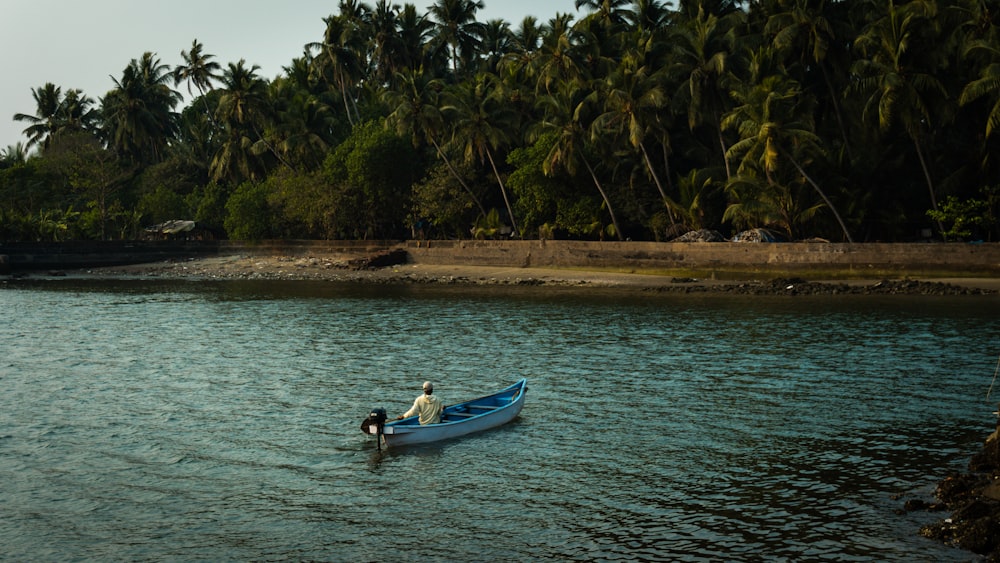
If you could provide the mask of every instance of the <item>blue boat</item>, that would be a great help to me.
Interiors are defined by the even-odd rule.
[[[526,379],[522,379],[516,383],[493,394],[445,407],[440,424],[419,425],[417,415],[398,421],[386,422],[382,428],[381,436],[387,446],[392,447],[433,442],[462,436],[500,426],[516,418],[523,408],[527,389]]]

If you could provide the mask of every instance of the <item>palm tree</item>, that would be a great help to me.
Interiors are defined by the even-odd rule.
[[[542,38],[542,28],[539,26],[537,18],[533,16],[525,16],[519,26],[512,33],[512,37],[517,51],[521,53],[531,53],[537,50]]]
[[[214,180],[230,179],[235,185],[246,179],[262,177],[261,164],[253,159],[251,149],[261,139],[260,130],[269,113],[268,91],[266,82],[258,76],[259,65],[246,66],[246,61],[241,59],[237,64],[230,63],[220,79],[222,92],[216,113],[216,118],[226,129],[226,139],[214,158],[210,166],[210,174]]]
[[[171,76],[168,68],[152,52],[147,52],[139,59],[133,59],[124,70],[121,79],[113,79],[116,87],[102,99],[103,119],[109,144],[122,155],[137,163],[153,163],[161,161],[169,141],[177,132],[177,116],[172,109],[181,101],[181,95],[166,84]]]
[[[680,106],[679,112],[687,114],[689,128],[693,131],[701,124],[715,129],[727,177],[731,177],[731,171],[725,156],[728,150],[721,125],[721,118],[727,109],[728,85],[732,78],[728,66],[730,56],[734,49],[735,38],[732,31],[737,15],[719,16],[708,14],[699,6],[697,15],[675,26],[670,40],[675,50],[671,58],[672,62],[668,70],[680,86],[672,98]]]
[[[59,113],[62,102],[61,88],[51,83],[47,83],[39,88],[32,88],[31,92],[36,104],[36,115],[18,113],[13,116],[13,120],[26,122],[30,124],[23,132],[28,138],[27,149],[38,145],[44,148],[48,146],[49,138],[59,127]]]
[[[610,31],[614,32],[621,29],[628,24],[631,13],[626,7],[632,0],[575,0],[574,5],[576,9],[587,8],[589,12],[584,19],[596,21]]]
[[[536,78],[536,91],[550,94],[559,88],[561,84],[589,78],[586,74],[587,69],[579,50],[576,32],[570,28],[565,28],[546,35],[536,57],[532,61],[532,73]]]
[[[400,7],[395,4],[391,4],[389,0],[378,0],[370,14],[370,42],[372,75],[378,84],[384,86],[389,85],[396,72],[402,70],[404,62],[403,55],[404,51],[402,38],[399,32],[399,19]]]
[[[542,36],[541,41],[542,45],[552,43],[559,40],[559,38],[567,34],[572,30],[575,18],[572,14],[566,13],[557,13],[542,26]]]
[[[482,69],[488,72],[496,72],[499,62],[508,54],[514,52],[517,47],[513,34],[508,23],[501,19],[491,19],[484,24],[481,44],[482,58],[480,65]]]
[[[66,93],[60,108],[60,120],[61,126],[57,133],[66,130],[77,132],[82,131],[90,131],[94,129],[99,119],[99,112],[93,108],[94,100],[84,94],[80,89],[70,89]]]
[[[768,18],[764,31],[773,35],[772,45],[780,52],[798,53],[800,66],[805,69],[819,67],[827,92],[827,99],[832,106],[841,134],[848,159],[851,160],[851,149],[839,102],[838,88],[834,85],[830,70],[831,58],[844,55],[842,46],[847,43],[840,40],[840,36],[847,36],[851,32],[831,16],[836,4],[822,0],[789,0],[778,4],[785,10],[773,14]],[[784,4],[789,4],[786,9]]]
[[[173,71],[175,86],[186,80],[188,93],[193,96],[192,85],[196,88],[205,106],[206,113],[211,117],[211,111],[205,93],[213,89],[212,82],[219,79],[221,67],[217,62],[212,61],[214,54],[203,54],[203,45],[196,38],[192,43],[190,51],[181,50],[181,55],[185,64],[176,66]]]
[[[27,160],[27,148],[24,143],[18,142],[16,144],[7,146],[7,148],[0,150],[0,170],[13,167],[20,164],[24,164]]]
[[[865,55],[852,65],[852,72],[856,77],[855,90],[865,96],[862,119],[877,119],[880,131],[885,132],[895,123],[901,124],[913,143],[928,189],[932,210],[938,211],[936,192],[927,164],[922,141],[931,134],[933,119],[931,108],[939,106],[938,102],[947,96],[945,87],[931,72],[923,71],[921,62],[908,55],[914,43],[925,40],[926,27],[933,23],[929,20],[935,7],[925,0],[917,0],[899,7],[890,1],[886,13],[855,40],[855,45]],[[938,221],[939,231],[944,232],[943,225]]]
[[[821,153],[820,140],[813,131],[812,114],[813,97],[803,94],[798,84],[784,76],[770,75],[757,82],[732,93],[739,103],[723,120],[723,127],[737,129],[741,140],[731,146],[728,154],[732,158],[740,158],[738,177],[733,180],[733,185],[743,187],[754,184],[749,178],[759,177],[759,173],[763,173],[765,184],[762,191],[749,194],[736,204],[742,215],[751,207],[759,214],[767,202],[779,207],[775,212],[763,211],[764,216],[780,216],[787,232],[791,235],[795,216],[804,219],[812,216],[818,210],[814,205],[801,209],[795,208],[799,203],[786,186],[787,173],[779,178],[781,160],[785,159],[792,164],[803,180],[809,182],[835,216],[848,242],[853,242],[851,235],[832,202],[821,188],[807,174],[797,156],[802,155],[807,158]]]
[[[540,97],[538,102],[545,116],[538,126],[541,131],[554,131],[557,135],[556,141],[543,164],[543,171],[549,176],[559,169],[563,169],[572,176],[577,172],[579,164],[583,164],[595,186],[600,194],[610,216],[617,238],[623,241],[623,236],[611,202],[586,154],[588,134],[591,124],[588,120],[590,109],[596,105],[598,100],[598,92],[583,87],[578,81],[566,81],[561,83],[557,95],[547,94]]]
[[[428,50],[427,40],[434,28],[434,24],[425,14],[419,13],[413,4],[405,3],[397,19],[401,46],[399,71],[405,70],[416,71],[422,67],[431,68]]]
[[[461,71],[469,68],[479,52],[485,28],[483,24],[476,20],[476,13],[486,5],[480,0],[438,0],[427,9],[435,24],[434,38],[438,47],[448,49],[452,72],[456,79]]]
[[[676,222],[669,203],[669,198],[652,163],[645,141],[648,132],[660,112],[667,104],[667,98],[660,84],[660,78],[647,67],[641,64],[638,54],[632,53],[627,55],[607,82],[608,88],[604,95],[605,112],[596,118],[593,125],[594,136],[599,136],[609,132],[625,136],[630,146],[641,153],[644,163],[658,190],[672,225]]]
[[[441,81],[427,76],[421,71],[414,72],[406,71],[396,78],[401,88],[384,91],[385,103],[394,110],[386,119],[386,126],[395,129],[399,135],[410,135],[414,146],[419,146],[422,138],[431,143],[451,174],[462,186],[479,209],[482,216],[487,215],[487,211],[479,199],[458,173],[438,142],[445,132],[445,124],[439,103],[440,93],[443,88]]]
[[[697,230],[709,227],[707,215],[710,210],[712,199],[723,190],[723,186],[714,180],[710,171],[703,169],[691,169],[687,176],[680,178],[677,185],[678,193],[678,198],[669,202],[671,208],[678,217],[683,225],[692,230]]]
[[[365,39],[363,34],[350,18],[341,15],[324,18],[326,25],[323,43],[311,43],[307,48],[317,48],[327,56],[314,59],[322,76],[331,76],[334,88],[340,93],[348,120],[352,127],[360,123],[361,119],[353,93],[354,87],[362,75],[364,67]]]
[[[500,88],[497,77],[490,74],[480,74],[474,83],[466,81],[456,86],[454,95],[448,96],[454,101],[441,110],[457,114],[452,130],[452,142],[462,147],[466,162],[488,160],[503,197],[514,233],[518,231],[509,196],[495,162],[493,151],[499,150],[510,142],[509,131],[516,130],[517,115],[513,108],[500,97]]]
[[[289,79],[279,78],[272,83],[272,90],[275,101],[276,118],[272,129],[275,140],[275,147],[285,160],[294,164],[296,169],[300,164],[310,171],[319,168],[333,144],[333,132],[335,128],[335,117],[331,108]]]
[[[986,52],[992,61],[983,67],[978,78],[966,84],[962,91],[959,101],[960,105],[965,106],[983,97],[988,96],[992,97],[993,104],[986,117],[985,130],[985,136],[988,140],[1000,125],[1000,48],[985,41],[974,41],[965,51],[966,56],[976,52]]]
[[[60,88],[48,83],[41,88],[31,90],[37,106],[37,115],[15,114],[14,121],[28,121],[31,125],[23,131],[29,138],[26,150],[39,144],[43,149],[48,147],[52,138],[64,132],[87,131],[94,129],[98,120],[98,112],[93,107],[94,101],[77,89],[69,89],[63,97]]]
[[[632,0],[633,7],[631,11],[626,13],[625,16],[633,28],[643,33],[656,32],[665,29],[669,22],[670,14],[667,4],[658,0]]]

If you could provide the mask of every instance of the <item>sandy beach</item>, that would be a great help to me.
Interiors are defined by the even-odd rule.
[[[991,295],[1000,291],[1000,278],[966,278],[812,281],[792,276],[749,280],[721,280],[682,278],[647,273],[569,269],[529,268],[409,263],[370,269],[356,269],[341,258],[325,256],[256,256],[234,255],[205,258],[199,258],[90,269],[79,273],[89,276],[116,278],[146,278],[224,280],[308,280],[362,283],[394,283],[576,287],[686,293],[718,292],[744,294],[864,294]]]

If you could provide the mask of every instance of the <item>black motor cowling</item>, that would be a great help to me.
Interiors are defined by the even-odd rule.
[[[367,434],[382,434],[382,429],[387,419],[386,410],[383,408],[373,408],[368,415],[361,423],[361,430]]]

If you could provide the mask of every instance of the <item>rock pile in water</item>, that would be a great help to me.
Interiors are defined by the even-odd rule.
[[[982,449],[970,461],[968,473],[951,475],[940,482],[935,491],[936,502],[930,503],[920,500],[908,500],[904,506],[905,510],[934,510],[951,512],[949,517],[921,528],[919,534],[987,557],[987,561],[1000,561],[1000,424],[998,429],[986,439]]]

